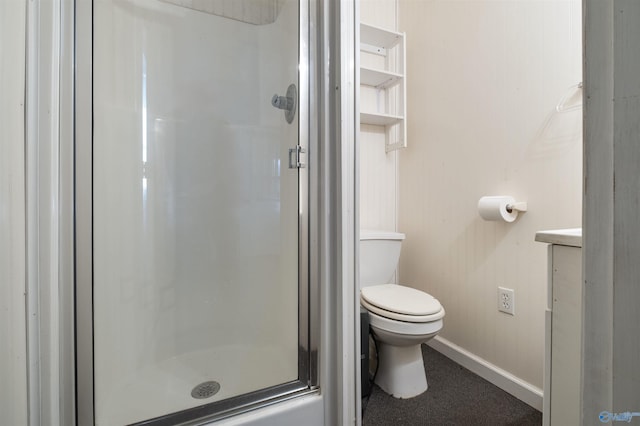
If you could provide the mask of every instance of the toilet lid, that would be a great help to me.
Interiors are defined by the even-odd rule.
[[[442,310],[442,307],[437,299],[426,293],[416,289],[396,284],[385,284],[365,287],[361,289],[361,298],[368,304],[389,312],[412,316],[426,316],[438,313]]]

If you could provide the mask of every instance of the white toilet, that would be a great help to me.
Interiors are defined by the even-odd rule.
[[[376,340],[378,349],[378,368],[375,383],[387,393],[398,398],[411,398],[424,392],[428,388],[421,350],[421,344],[432,338],[442,329],[445,312],[438,300],[424,292],[390,282],[397,266],[404,234],[392,232],[360,230],[360,297],[361,305],[368,310],[371,328]]]

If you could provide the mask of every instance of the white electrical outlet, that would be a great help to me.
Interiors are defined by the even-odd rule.
[[[498,287],[498,310],[514,316],[515,300],[514,295],[514,291],[515,290],[501,287]]]

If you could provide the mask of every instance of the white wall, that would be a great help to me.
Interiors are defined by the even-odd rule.
[[[385,154],[385,136],[384,129],[378,126],[361,124],[359,148],[360,156],[360,229],[372,229],[395,230],[397,225],[397,168],[398,150]],[[360,13],[362,22],[391,30],[397,30],[396,7],[396,0],[360,0]],[[360,111],[376,111],[376,96],[373,89],[361,88]],[[365,53],[361,55],[361,64],[382,67],[378,62],[380,58]]]
[[[584,193],[585,213],[583,252],[584,296],[584,324],[582,396],[583,400],[581,425],[599,425],[598,414],[602,411],[623,412],[640,405],[640,372],[637,367],[640,339],[637,329],[640,318],[640,289],[638,285],[640,246],[640,229],[637,212],[640,190],[637,165],[640,160],[640,148],[638,144],[640,104],[640,60],[635,53],[640,36],[640,3],[632,0],[612,0],[608,1],[586,0],[585,5],[585,89],[589,96],[585,106],[585,189]]]
[[[23,425],[27,423],[25,291],[25,256],[24,132],[25,38],[25,17],[26,5],[24,1],[1,1],[0,7],[0,284],[0,424]]]
[[[581,0],[535,1],[488,1],[400,0],[400,30],[407,32],[408,116],[408,147],[399,154],[399,229],[407,234],[400,265],[401,282],[426,291],[440,300],[447,311],[442,337],[536,387],[542,388],[544,315],[547,281],[546,246],[533,242],[536,230],[581,226],[581,109],[559,113],[554,108],[564,95],[581,95],[573,86],[581,81]],[[508,194],[529,203],[529,211],[512,224],[481,221],[475,207],[480,196]],[[497,286],[515,289],[515,317],[497,312]]]

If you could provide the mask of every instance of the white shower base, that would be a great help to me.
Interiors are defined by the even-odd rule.
[[[297,354],[287,354],[279,347],[234,345],[209,350],[187,353],[146,366],[109,390],[109,395],[100,394],[99,383],[96,383],[96,425],[126,425],[232,397],[297,379]],[[191,396],[192,389],[198,384],[213,380],[220,384],[220,391],[208,399],[196,399]]]

